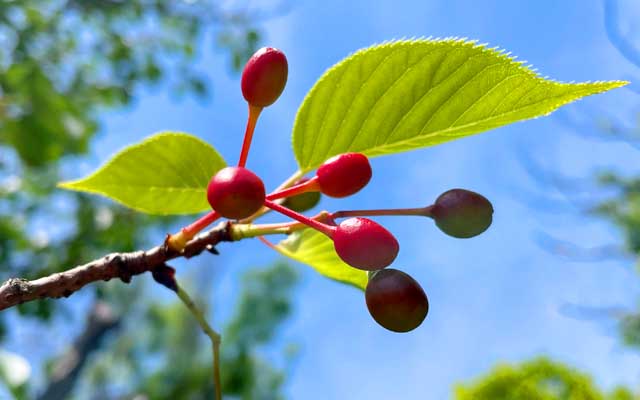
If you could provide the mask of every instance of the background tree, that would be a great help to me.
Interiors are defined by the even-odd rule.
[[[455,387],[455,400],[462,400],[567,400],[572,399],[591,400],[632,400],[637,397],[628,389],[621,387],[615,388],[611,393],[605,393],[595,385],[589,376],[576,370],[547,358],[539,358],[516,365],[499,365],[486,375],[469,384],[460,384]]]
[[[46,1],[0,2],[0,117],[0,278],[18,275],[33,277],[55,272],[80,260],[93,258],[117,248],[127,252],[147,245],[147,231],[166,232],[175,218],[148,217],[103,200],[72,193],[52,193],[66,165],[90,151],[91,140],[100,130],[101,115],[106,109],[131,105],[137,91],[151,85],[164,85],[174,94],[207,97],[212,90],[204,72],[193,67],[195,59],[210,46],[226,50],[231,68],[235,72],[255,50],[260,40],[259,22],[283,11],[277,6],[269,10],[251,10],[242,5],[226,9],[213,1],[178,2],[161,0],[95,1]],[[153,398],[166,398],[157,391],[161,388],[206,397],[206,385],[198,385],[197,379],[209,377],[203,362],[188,354],[199,344],[190,337],[197,329],[189,317],[176,311],[179,305],[148,305],[145,285],[137,282],[135,290],[121,290],[110,285],[94,285],[94,305],[88,314],[85,328],[66,355],[49,363],[50,383],[45,389],[7,380],[7,373],[0,373],[8,389],[18,398],[30,398],[38,391],[42,399],[64,398],[73,391],[80,375],[93,377],[80,393],[105,393],[106,398],[116,398],[103,378],[116,364],[137,372],[134,379],[127,379],[118,395],[145,391]],[[289,310],[289,290],[296,278],[285,265],[269,270],[248,275],[246,284],[259,291],[247,291],[229,332],[229,352],[224,355],[234,384],[224,386],[247,399],[257,392],[278,395],[282,374],[256,358],[252,346],[269,341]],[[164,345],[177,350],[168,356],[167,365],[187,365],[178,381],[165,379],[169,370],[158,369],[152,373],[137,364],[140,354],[152,354]],[[43,299],[17,308],[22,318],[35,318],[44,322],[65,311],[65,307]],[[100,358],[114,361],[108,365],[90,354],[107,341],[116,351]],[[260,321],[246,310],[246,302],[256,302],[267,308]],[[44,223],[61,228],[50,238],[39,227]],[[133,343],[133,335],[141,330],[155,334]],[[267,298],[262,288],[278,290],[281,296]],[[0,314],[0,339],[6,317],[11,311]]]
[[[640,178],[635,175],[623,175],[614,170],[600,171],[594,181],[570,179],[533,163],[527,155],[523,153],[523,160],[532,175],[546,184],[553,183],[575,204],[586,205],[587,214],[592,217],[605,218],[621,230],[623,242],[594,249],[586,249],[570,242],[565,242],[548,237],[542,241],[543,245],[556,252],[577,260],[584,259],[590,260],[624,256],[632,263],[640,256]],[[545,357],[541,357],[517,364],[498,364],[493,370],[471,382],[456,385],[454,392],[456,400],[502,400],[536,399],[545,400],[577,399],[594,400],[630,400],[638,398],[638,394],[626,387],[617,387],[608,393],[597,387],[590,376],[569,366]],[[599,115],[586,122],[580,122],[561,110],[557,115],[559,120],[576,133],[597,140],[621,140],[637,147],[639,126],[625,127],[620,121]],[[597,320],[612,319],[617,320],[621,342],[636,351],[640,348],[640,313],[636,310],[631,310],[614,307],[597,309],[583,306],[562,307],[568,315]],[[605,26],[609,40],[628,61],[640,68],[640,46],[623,33],[621,20],[622,14],[617,0],[604,0]],[[629,88],[637,92],[637,76],[628,78],[635,82]],[[590,195],[586,200],[575,194],[586,191]],[[553,209],[557,211],[559,207],[548,198]]]

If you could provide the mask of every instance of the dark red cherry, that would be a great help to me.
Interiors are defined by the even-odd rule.
[[[468,190],[460,189],[452,189],[440,195],[437,199],[431,211],[431,213],[437,225],[444,233],[457,238],[468,238],[479,235],[487,229],[492,223],[493,208],[491,203],[483,196],[479,194]]]
[[[428,314],[429,306],[428,298],[421,286],[410,275],[398,270],[389,268],[375,272],[368,282],[365,293],[366,304],[371,315],[378,324],[389,330],[396,332],[408,332],[418,327]]]

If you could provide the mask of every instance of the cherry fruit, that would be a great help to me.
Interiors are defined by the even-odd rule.
[[[294,195],[286,198],[283,204],[286,207],[297,212],[304,212],[309,210],[316,206],[319,202],[321,198],[321,193],[316,191],[309,191]],[[307,178],[303,178],[296,182],[295,185],[303,185],[310,180]]]
[[[283,52],[275,48],[265,47],[258,50],[247,62],[242,73],[241,84],[242,93],[247,102],[251,105],[257,107],[265,107],[274,103],[281,94],[284,89],[287,80],[288,72],[288,65],[287,60]]]
[[[367,157],[360,153],[345,153],[331,158],[318,168],[316,175],[321,192],[331,197],[341,198],[351,195],[357,192],[367,185],[372,175],[372,170]]]
[[[215,174],[212,178],[208,186],[207,195],[208,200],[212,208],[225,218],[234,219],[241,219],[249,217],[256,212],[263,206],[265,199],[265,188],[261,179],[248,169],[241,167],[226,167]]]
[[[401,271],[389,268],[375,272],[368,282],[365,293],[366,304],[371,315],[378,324],[389,330],[396,332],[408,332],[418,327],[428,314],[429,306],[428,298],[421,286],[409,275]]]
[[[372,271],[384,268],[391,264],[397,256],[399,249],[399,245],[395,237],[381,225],[369,219],[356,217],[347,219],[342,222],[336,227],[332,234],[334,245],[336,252],[343,261],[353,267],[364,270]]]
[[[491,203],[483,196],[474,192],[462,189],[452,189],[440,195],[433,206],[431,214],[435,220],[436,224],[444,233],[457,238],[468,238],[479,235],[487,229],[492,223],[493,208]]]

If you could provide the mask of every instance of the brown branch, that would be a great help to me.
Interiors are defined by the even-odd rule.
[[[215,245],[224,241],[232,241],[229,222],[223,222],[210,230],[197,236],[192,240],[188,242],[183,252],[177,252],[172,250],[165,244],[143,251],[124,253],[112,253],[101,258],[65,271],[30,281],[18,278],[9,279],[0,286],[0,311],[5,309],[26,302],[38,299],[67,297],[87,284],[98,281],[108,281],[117,277],[127,284],[131,281],[132,276],[137,275],[153,270],[156,266],[163,265],[166,261],[180,257],[190,258],[206,251],[215,252]]]

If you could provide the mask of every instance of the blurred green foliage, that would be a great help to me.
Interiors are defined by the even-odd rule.
[[[205,95],[209,88],[204,74],[193,67],[194,61],[206,43],[205,35],[213,35],[217,46],[228,50],[235,69],[255,50],[260,36],[246,10],[237,11],[224,9],[215,1],[121,0],[23,0],[19,1],[0,1],[0,171],[0,279],[16,276],[31,278],[59,271],[114,251],[130,251],[148,245],[145,232],[155,229],[166,231],[171,219],[158,219],[131,212],[106,201],[55,190],[55,183],[62,180],[60,172],[68,156],[85,154],[89,149],[91,139],[99,129],[100,115],[106,108],[129,105],[139,87],[162,83],[173,93]],[[39,301],[19,307],[21,313],[47,319],[55,312],[51,301]]]
[[[590,377],[562,364],[546,358],[539,358],[516,365],[499,365],[488,374],[469,384],[460,384],[455,387],[455,400],[632,400],[637,399],[630,390],[620,387],[609,393],[605,393],[596,386]]]
[[[608,200],[598,205],[594,211],[598,214],[610,220],[622,229],[624,235],[626,250],[633,254],[640,254],[640,177],[623,178],[613,173],[606,173],[599,176],[599,182],[605,189],[612,189],[616,191],[616,195]]]
[[[76,393],[77,399],[106,398],[138,398],[142,395],[149,399],[213,399],[212,358],[209,341],[191,315],[180,302],[150,304],[146,302],[143,307],[128,308],[125,314],[125,330],[95,356],[95,362],[88,368],[80,379],[82,383]],[[222,386],[224,394],[240,399],[278,400],[284,398],[281,390],[285,377],[284,371],[292,354],[290,346],[284,344],[279,355],[273,356],[273,346],[270,346],[270,358],[261,353],[261,349],[276,337],[283,322],[290,314],[292,307],[292,294],[298,279],[296,271],[286,264],[276,264],[268,268],[250,270],[242,277],[240,299],[233,314],[222,333],[222,354],[221,358]]]
[[[180,92],[206,95],[208,88],[204,73],[193,68],[204,34],[213,27],[217,29],[217,44],[230,50],[233,67],[238,70],[243,62],[255,49],[259,40],[259,33],[252,27],[250,17],[242,13],[222,10],[216,1],[122,0],[24,0],[0,2],[0,36],[4,38],[0,51],[0,116],[0,142],[16,151],[22,163],[31,167],[43,166],[65,155],[86,152],[91,138],[98,128],[98,113],[106,106],[121,106],[130,103],[138,87],[163,81],[170,83],[174,93]]]
[[[131,251],[149,246],[149,232],[156,238],[175,228],[176,219],[151,217],[136,213],[99,198],[58,191],[54,185],[61,180],[61,171],[89,152],[93,137],[100,129],[100,118],[105,109],[132,105],[140,88],[161,84],[173,95],[206,96],[212,91],[204,71],[197,70],[195,62],[207,45],[226,51],[231,70],[238,71],[260,42],[261,35],[256,23],[260,15],[240,3],[232,10],[213,0],[170,1],[166,0],[22,0],[0,2],[0,202],[0,280],[15,276],[34,278],[63,270],[114,251]],[[147,287],[140,278],[131,285],[99,284],[83,289],[115,308],[123,321],[103,345],[99,357],[91,357],[75,391],[77,398],[99,398],[101,392],[107,399],[144,393],[150,398],[209,398],[212,389],[209,345],[181,304],[150,304],[148,292],[160,286]],[[255,350],[273,339],[279,325],[289,315],[291,291],[297,278],[288,266],[281,265],[251,273],[244,279],[245,290],[239,307],[224,333],[224,390],[241,398],[279,399],[284,373]],[[58,302],[45,300],[28,303],[0,315],[0,341],[6,339],[6,318],[35,318],[46,325],[66,309]],[[23,384],[9,389],[16,398],[31,398],[43,388]],[[7,389],[9,382],[0,376]]]
[[[636,176],[628,178],[622,177],[614,173],[609,172],[599,176],[599,182],[604,188],[615,190],[615,195],[608,200],[600,204],[594,209],[595,213],[613,222],[623,232],[625,250],[636,257],[640,255],[640,177]],[[640,309],[623,314],[619,321],[622,339],[625,344],[636,349],[640,349]]]

